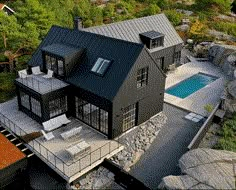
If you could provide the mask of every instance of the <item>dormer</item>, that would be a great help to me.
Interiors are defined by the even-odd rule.
[[[152,49],[162,46],[164,46],[164,34],[158,32],[153,30],[152,30],[150,31],[149,31],[142,33],[139,34],[140,38],[142,42],[148,49]]]
[[[45,71],[48,69],[53,70],[54,74],[54,76],[61,78],[67,77],[75,66],[81,62],[81,55],[82,55],[84,51],[83,50],[85,49],[81,49],[70,46],[63,44],[53,44],[42,48],[42,53],[44,62],[43,69]]]

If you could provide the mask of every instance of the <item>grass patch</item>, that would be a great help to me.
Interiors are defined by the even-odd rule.
[[[4,102],[12,98],[17,94],[15,94],[15,90],[14,79],[16,78],[16,74],[14,73],[13,73],[4,72],[0,73],[0,103]]]
[[[225,150],[232,151],[236,152],[236,113],[234,113],[232,118],[227,120],[223,123],[223,127],[222,127],[220,132],[219,133],[220,138],[218,142],[214,147],[216,149],[221,149]]]

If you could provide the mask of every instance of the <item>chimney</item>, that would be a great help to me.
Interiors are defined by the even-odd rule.
[[[74,20],[74,29],[81,30],[79,29],[83,28],[82,19],[81,17],[75,17]]]

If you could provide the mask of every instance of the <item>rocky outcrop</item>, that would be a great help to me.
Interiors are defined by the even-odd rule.
[[[227,86],[224,91],[224,95],[222,96],[223,102],[222,100],[222,105],[223,109],[230,113],[232,113],[236,111],[236,80],[232,81],[227,84]]]
[[[216,65],[220,66],[228,76],[233,78],[234,76],[234,72],[236,69],[235,61],[236,61],[236,54],[234,57],[234,55],[236,51],[236,46],[222,45],[214,45],[209,49],[208,54],[210,61],[211,61]],[[235,56],[235,59],[232,58],[234,58]]]
[[[111,158],[112,161],[119,165],[127,171],[129,171],[131,166],[135,164],[144,153],[146,151],[147,151],[157,136],[161,128],[163,127],[167,120],[167,116],[162,113],[160,113],[151,118],[146,122],[132,129],[119,138],[119,142],[124,146],[123,150]],[[72,189],[103,189],[109,186],[114,180],[114,174],[110,172],[105,168],[99,167],[98,169],[93,171],[89,173],[75,185],[70,188]]]
[[[184,175],[178,176],[168,176],[163,178],[159,186],[160,189],[210,189],[236,189],[236,153],[228,151],[199,148],[201,149],[196,149],[188,152],[181,157],[179,161],[179,166],[181,170]]]

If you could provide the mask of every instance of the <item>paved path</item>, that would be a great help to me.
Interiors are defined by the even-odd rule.
[[[143,155],[138,163],[131,169],[130,173],[151,188],[156,189],[162,178],[168,175],[180,175],[180,170],[177,165],[180,157],[187,151],[187,147],[190,142],[193,138],[197,132],[201,124],[199,123],[197,124],[191,121],[182,118],[189,113],[179,109],[168,104],[164,104],[164,112],[168,119],[166,124],[161,130],[157,137],[147,152]]]

